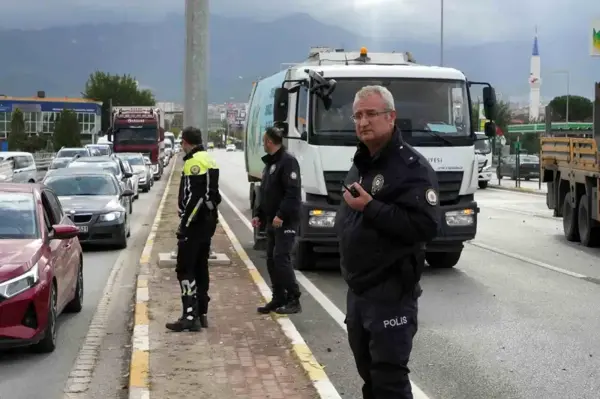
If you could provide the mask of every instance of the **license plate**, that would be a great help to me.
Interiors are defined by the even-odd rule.
[[[88,231],[88,226],[77,226],[79,229],[80,233],[87,233]]]

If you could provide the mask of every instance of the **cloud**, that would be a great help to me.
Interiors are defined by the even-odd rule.
[[[556,1],[550,6],[547,0],[324,0],[210,0],[211,12],[226,16],[248,17],[254,19],[269,20],[299,12],[308,14],[322,22],[338,26],[372,37],[408,37],[436,43],[440,39],[441,2],[444,1],[444,36],[450,45],[519,40],[532,37],[536,24],[542,35],[560,35],[562,30],[587,29],[593,16],[600,16],[600,3],[596,0],[584,0]],[[79,9],[78,15],[83,15],[83,22],[107,22],[114,18],[144,21],[159,18],[168,13],[183,13],[185,0],[103,0],[54,0],[48,3],[37,0],[21,0],[3,5],[0,17],[0,26],[11,27],[23,23],[30,25],[34,23],[42,27],[52,24],[64,24],[68,19],[72,25],[78,19],[68,18],[68,13]],[[302,27],[298,27],[300,35]]]

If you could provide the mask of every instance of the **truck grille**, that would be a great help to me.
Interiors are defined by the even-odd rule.
[[[439,190],[440,204],[444,205],[457,203],[463,178],[463,172],[436,172],[439,184]],[[327,201],[329,204],[336,205],[340,204],[342,197],[342,184],[347,175],[347,172],[339,172],[324,172],[324,178],[327,191]]]
[[[324,172],[324,178],[327,191],[327,202],[332,205],[337,205],[341,203],[342,197],[342,185],[348,173],[341,171],[336,171],[332,172]]]
[[[436,172],[437,178],[438,178],[440,203],[442,205],[446,205],[453,204],[458,202],[459,193],[463,178],[463,172]]]

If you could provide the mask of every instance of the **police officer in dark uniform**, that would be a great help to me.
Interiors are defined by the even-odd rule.
[[[218,220],[217,206],[222,202],[219,190],[219,170],[217,164],[204,148],[202,144],[201,132],[198,128],[188,127],[182,131],[182,148],[185,153],[179,193],[179,202],[180,224],[177,231],[178,245],[176,271],[178,280],[180,284],[183,309],[182,317],[174,322],[166,324],[166,328],[173,331],[198,331],[202,328],[208,328],[207,312],[210,299],[208,294],[209,286],[209,276],[208,261],[210,254],[211,240],[215,232]]]
[[[262,159],[265,164],[261,183],[259,204],[256,217],[251,221],[255,227],[266,224],[267,246],[267,267],[272,285],[273,297],[271,301],[257,309],[259,313],[266,314],[273,311],[280,314],[291,314],[301,312],[300,291],[296,280],[291,258],[291,252],[294,245],[298,225],[301,200],[301,179],[299,165],[294,156],[288,153],[282,144],[283,136],[280,128],[272,127],[267,129],[263,137],[264,149],[267,154]]]
[[[396,114],[392,94],[383,86],[366,86],[358,92],[354,101],[353,116],[360,143],[345,183],[344,198],[337,217],[342,273],[348,286],[346,319],[349,341],[360,375],[364,381],[362,392],[365,399],[413,399],[408,366],[414,336],[417,331],[418,296],[422,293],[419,282],[424,265],[425,245],[436,236],[438,221],[438,184],[434,172],[426,159],[403,141],[401,133],[395,126]]]

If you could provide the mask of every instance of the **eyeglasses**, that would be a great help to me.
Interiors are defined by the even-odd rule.
[[[389,110],[386,110],[382,111],[367,111],[364,113],[360,113],[360,112],[353,115],[352,114],[352,119],[355,123],[359,122],[364,118],[368,120],[372,120],[378,116],[392,112]]]

